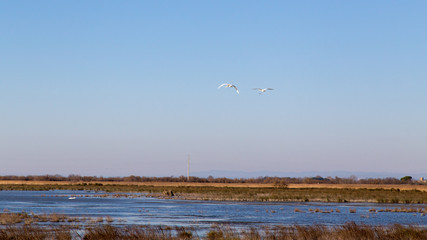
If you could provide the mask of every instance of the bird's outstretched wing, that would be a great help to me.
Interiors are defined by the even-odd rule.
[[[259,88],[253,88],[253,90],[259,90],[259,91],[263,89]]]
[[[239,94],[238,88],[234,85],[230,86],[234,88],[235,88],[237,93]]]
[[[218,88],[221,88],[223,86],[229,85],[226,83],[221,84]]]
[[[275,89],[269,88],[266,89],[269,90],[273,90]]]

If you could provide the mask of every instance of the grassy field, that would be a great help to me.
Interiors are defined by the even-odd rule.
[[[220,200],[243,201],[272,201],[285,202],[290,201],[319,202],[366,202],[389,203],[408,203],[427,204],[427,186],[423,185],[371,185],[351,184],[347,185],[339,184],[294,184],[284,187],[280,187],[269,184],[244,184],[198,183],[156,182],[140,182],[136,183],[130,182],[74,182],[60,181],[56,182],[26,181],[0,181],[0,190],[33,190],[37,191],[46,190],[88,190],[110,192],[134,192],[145,193],[150,196],[157,197],[185,199],[200,200]]]

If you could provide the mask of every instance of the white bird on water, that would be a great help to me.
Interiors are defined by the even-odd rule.
[[[231,87],[236,89],[236,92],[239,94],[238,88],[234,85],[226,83],[221,84],[218,88],[220,88],[224,86],[227,88],[231,88]]]
[[[268,90],[275,90],[271,88],[253,88],[254,90],[258,90],[259,92],[259,94],[261,94],[267,91]]]

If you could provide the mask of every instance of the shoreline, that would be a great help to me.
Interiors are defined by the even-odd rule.
[[[253,183],[208,183],[186,182],[139,182],[105,181],[35,181],[13,180],[0,180],[0,185],[47,185],[45,186],[54,185],[74,185],[78,186],[85,185],[95,185],[99,184],[107,186],[111,185],[134,186],[143,186],[166,187],[215,187],[222,188],[226,187],[231,188],[277,188],[300,189],[324,188],[329,189],[383,189],[388,190],[393,189],[406,190],[404,191],[413,190],[427,192],[427,185],[390,184],[326,184],[322,183],[318,184],[289,184],[284,187],[273,184]]]
[[[171,198],[185,200],[226,201],[239,201],[246,202],[250,201],[265,202],[332,202],[343,203],[350,202],[383,203],[418,204],[427,204],[427,186],[423,185],[387,185],[357,184],[291,184],[287,186],[276,186],[272,184],[214,183],[194,183],[172,182],[75,182],[61,181],[57,182],[47,181],[0,181],[0,190],[17,190],[38,191],[61,190],[88,191],[97,191],[111,193],[146,193],[148,197],[165,198]]]

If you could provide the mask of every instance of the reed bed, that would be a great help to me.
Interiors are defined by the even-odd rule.
[[[165,186],[143,185],[119,185],[107,184],[69,185],[64,184],[42,185],[9,184],[7,185],[0,185],[0,190],[30,190],[34,191],[63,190],[97,191],[101,192],[114,193],[116,197],[141,197],[136,193],[143,193],[147,196],[163,198],[171,198],[193,200],[216,200],[239,201],[266,201],[287,202],[291,201],[308,202],[365,202],[388,203],[423,204],[427,204],[427,192],[418,190],[403,190],[376,188],[378,189],[364,188],[289,188],[267,187],[224,187],[202,186]],[[111,197],[111,194],[104,194],[104,197]],[[122,193],[135,193],[133,194],[120,194]],[[103,197],[102,194],[98,197]]]
[[[51,214],[38,214],[23,212],[17,213],[13,213],[3,210],[5,211],[0,213],[0,226],[3,225],[7,226],[20,224],[25,225],[46,224],[44,223],[52,224],[59,223],[63,225],[66,223],[69,225],[73,224],[85,223],[94,224],[106,222],[111,223],[115,221],[112,217],[108,216],[104,217],[99,217],[95,219],[89,217],[83,216],[79,217],[75,217],[62,214],[53,213]],[[116,221],[119,222],[119,220]]]
[[[361,224],[356,224],[351,222],[335,227],[328,227],[320,225],[308,226],[285,226],[263,227],[254,227],[242,229],[233,228],[232,226],[214,225],[202,235],[198,235],[196,229],[180,227],[152,226],[127,226],[123,227],[108,225],[103,225],[84,228],[80,227],[48,226],[50,227],[27,226],[8,226],[4,228],[0,228],[0,239],[8,240],[17,239],[23,239],[30,240],[34,239],[79,240],[97,240],[101,239],[110,240],[129,240],[134,239],[167,240],[182,240],[186,239],[191,240],[266,240],[280,239],[287,240],[308,240],[312,239],[321,240],[337,239],[344,240],[358,240],[362,239],[367,240],[396,240],[400,239],[417,240],[422,240],[427,239],[427,230],[419,227],[411,226],[394,225],[390,226],[372,226]]]

